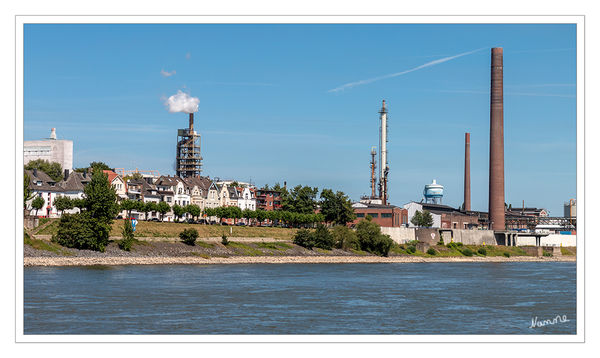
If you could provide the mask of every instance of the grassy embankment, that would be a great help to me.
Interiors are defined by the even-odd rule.
[[[61,246],[55,243],[50,242],[43,240],[36,239],[32,239],[25,231],[24,233],[24,244],[30,246],[35,249],[40,250],[52,252],[64,256],[69,256],[73,254]]]
[[[521,248],[516,247],[481,245],[465,245],[459,248],[451,247],[452,248],[440,245],[431,246],[435,251],[434,255],[418,251],[418,250],[411,254],[408,250],[409,245],[394,245],[390,251],[390,255],[407,255],[425,257],[462,257],[466,256],[462,251],[467,248],[470,249],[474,257],[477,256],[481,257],[490,256],[490,257],[505,256],[506,252],[510,257],[519,256],[531,256]],[[482,248],[486,250],[486,255],[479,254],[478,250]]]
[[[284,228],[262,227],[226,226],[176,223],[168,222],[154,222],[138,221],[134,235],[136,237],[178,237],[180,232],[188,228],[193,228],[197,230],[199,234],[199,238],[220,237],[224,234],[228,237],[261,237],[278,239],[283,240],[291,240],[297,229]],[[57,232],[59,219],[51,219],[52,223],[35,234],[42,235],[53,235]],[[110,236],[121,236],[121,232],[123,225],[122,220],[114,220],[112,226]]]

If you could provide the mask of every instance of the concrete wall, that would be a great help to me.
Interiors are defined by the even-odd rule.
[[[431,245],[436,245],[436,244],[440,239],[439,229],[433,229],[417,228],[419,229],[415,229],[415,233],[416,239],[417,240],[421,242],[429,243]]]
[[[541,246],[559,246],[572,247],[577,247],[577,235],[569,235],[551,234],[545,237],[541,237]],[[530,237],[518,236],[516,246],[536,246],[535,237]]]
[[[483,245],[485,242],[485,245],[496,245],[498,244],[496,240],[492,231],[484,230],[472,230],[456,229],[452,229],[450,233],[449,229],[442,232],[442,236],[445,244],[450,243],[452,239],[455,242],[460,242],[466,245]]]
[[[403,208],[407,210],[408,214],[408,224],[410,228],[414,228],[415,227],[411,222],[412,219],[416,212],[417,211],[423,211],[422,205],[419,203],[415,202],[411,202],[404,205]],[[441,219],[442,219],[441,215],[431,213],[433,220],[432,228],[440,228],[441,226]]]
[[[390,236],[396,243],[401,244],[411,241],[415,240],[415,229],[400,227],[381,227],[381,231],[382,233]]]

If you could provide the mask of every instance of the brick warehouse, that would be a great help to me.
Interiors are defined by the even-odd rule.
[[[374,222],[383,227],[397,227],[406,226],[408,222],[408,210],[392,205],[373,204],[367,203],[359,202],[352,205],[357,218],[348,225],[356,225],[359,221],[364,219],[368,215],[372,217]]]

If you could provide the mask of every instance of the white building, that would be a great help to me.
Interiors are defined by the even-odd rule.
[[[256,198],[253,192],[247,187],[243,187],[238,193],[238,198],[237,202],[238,206],[241,210],[249,209],[250,210],[256,210]]]
[[[423,211],[423,204],[412,201],[403,206],[404,209],[407,209],[408,213],[408,224],[411,228],[415,227],[411,221],[417,211]],[[442,228],[441,221],[441,215],[430,212],[433,219],[433,223],[432,228]]]
[[[69,140],[60,140],[56,139],[56,135],[55,128],[52,128],[50,138],[40,140],[24,141],[23,150],[24,165],[33,160],[42,159],[51,162],[56,162],[60,164],[63,170],[68,170],[70,173],[73,169],[73,141]]]

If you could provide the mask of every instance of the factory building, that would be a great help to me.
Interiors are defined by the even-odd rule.
[[[40,140],[24,141],[23,152],[24,165],[34,160],[40,159],[52,162],[56,162],[61,165],[63,170],[68,170],[69,173],[72,172],[73,166],[73,141],[67,140],[57,139],[55,128],[52,127],[50,137],[45,139]]]
[[[362,201],[351,205],[356,215],[356,219],[350,223],[351,226],[355,225],[360,221],[366,218],[367,215],[372,217],[372,221],[383,227],[397,227],[406,226],[408,223],[408,213],[405,209],[392,205],[374,204]]]
[[[416,227],[410,222],[417,211],[427,211],[431,213],[433,220],[432,228],[457,229],[474,229],[479,227],[479,217],[475,214],[462,212],[455,208],[446,205],[420,202],[420,203],[412,201],[403,206],[407,211],[407,219],[409,227]]]

